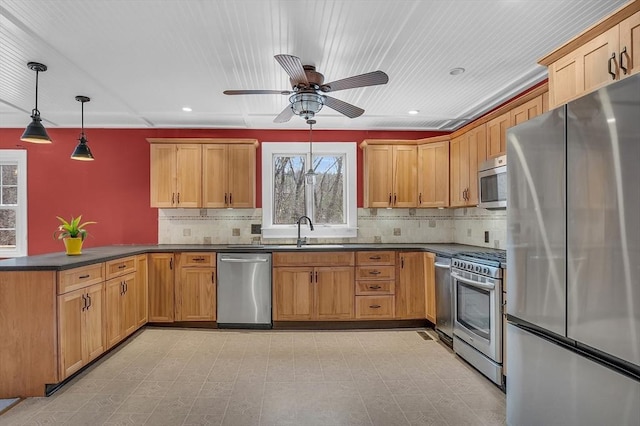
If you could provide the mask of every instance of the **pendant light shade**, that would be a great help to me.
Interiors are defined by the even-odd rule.
[[[82,161],[93,161],[94,158],[87,143],[86,137],[84,133],[84,103],[90,101],[89,97],[79,95],[74,98],[81,103],[82,107],[82,128],[81,133],[79,137],[79,142],[71,156],[72,159]]]
[[[44,144],[52,142],[44,127],[41,123],[40,113],[37,106],[38,98],[38,78],[39,72],[43,72],[47,70],[47,66],[43,64],[35,62],[30,62],[27,64],[28,68],[36,72],[35,108],[32,111],[31,117],[32,119],[31,123],[27,126],[21,138],[21,141]]]

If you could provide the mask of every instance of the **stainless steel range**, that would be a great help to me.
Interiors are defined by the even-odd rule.
[[[454,330],[453,347],[454,351],[499,386],[503,386],[502,365],[502,272],[501,264],[506,263],[506,252],[477,252],[456,255],[452,260],[451,273],[454,301]]]

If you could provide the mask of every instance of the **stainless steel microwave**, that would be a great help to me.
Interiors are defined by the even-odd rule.
[[[497,210],[506,209],[507,203],[507,168],[506,155],[492,158],[479,165],[478,178],[479,192],[478,190],[479,202],[478,207],[493,210]]]

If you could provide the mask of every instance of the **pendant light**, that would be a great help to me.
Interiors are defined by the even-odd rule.
[[[87,140],[84,133],[84,103],[90,101],[89,97],[79,95],[74,98],[81,103],[82,107],[82,128],[81,133],[79,139],[79,143],[70,157],[75,160],[86,161],[93,161],[94,158],[87,144]]]
[[[309,154],[310,162],[308,171],[305,174],[305,180],[308,185],[314,185],[316,182],[316,174],[313,168],[313,162],[312,139],[312,127],[316,122],[316,120],[309,119],[305,121],[310,125],[309,148],[310,152]]]
[[[43,72],[47,70],[47,66],[43,64],[35,62],[30,62],[27,64],[28,68],[36,72],[35,108],[32,111],[31,117],[32,121],[26,128],[21,138],[21,141],[44,144],[52,142],[44,127],[41,123],[40,113],[37,106],[38,98],[38,78],[39,72]]]

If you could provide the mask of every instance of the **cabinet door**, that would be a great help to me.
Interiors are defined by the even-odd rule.
[[[106,351],[106,342],[104,317],[105,313],[105,286],[103,282],[92,286],[85,290],[85,294],[88,299],[87,307],[84,313],[84,320],[83,324],[84,328],[82,335],[84,341],[85,351],[85,363],[93,360]]]
[[[198,144],[178,144],[176,151],[176,207],[187,208],[196,208],[201,206],[202,193],[202,145]]]
[[[636,12],[635,14],[624,20],[619,24],[620,46],[619,56],[620,72],[620,78],[625,78],[640,71],[640,12]],[[626,75],[622,69],[622,65],[627,69]]]
[[[582,81],[581,94],[590,92],[617,79],[619,75],[618,49],[619,45],[619,28],[616,26],[583,45],[579,50],[578,59],[584,66],[582,74]],[[609,73],[610,68],[608,63],[611,63],[611,69],[613,75]],[[610,61],[610,58],[615,55],[615,58]]]
[[[510,111],[511,117],[511,121],[510,125],[513,126],[520,124],[529,120],[543,113],[543,95],[541,95],[519,106],[514,108]]]
[[[468,184],[468,144],[465,135],[452,139],[450,143],[450,206],[455,207],[464,206],[466,203],[466,188]]]
[[[397,319],[422,319],[426,318],[425,280],[425,271],[424,252],[402,252],[398,254],[399,260],[399,278],[396,284],[395,295],[395,300],[396,304],[395,311]]]
[[[146,324],[148,320],[148,265],[147,254],[136,256],[136,283],[135,290],[136,310],[135,308],[136,316],[136,329]]]
[[[549,108],[552,109],[567,102],[576,97],[582,90],[582,76],[583,67],[579,60],[577,50],[566,55],[550,65],[548,69],[549,81]]]
[[[149,255],[148,282],[149,314],[149,322],[174,322],[174,255],[171,253],[153,253]]]
[[[314,273],[316,305],[316,319],[321,320],[347,320],[355,318],[354,304],[355,302],[354,269],[351,267],[316,267]]]
[[[216,308],[216,268],[202,268],[188,267],[186,268],[181,268],[179,279],[176,283],[176,319],[183,321],[214,321]]]
[[[506,153],[506,129],[511,126],[511,115],[509,111],[489,121],[486,126],[488,157],[495,157]],[[541,109],[541,104],[540,106],[539,112]]]
[[[176,177],[177,175],[175,144],[151,144],[150,149],[150,201],[151,207],[168,208],[175,207]]]
[[[481,125],[467,132],[469,159],[468,168],[468,183],[466,197],[466,205],[470,206],[474,206],[478,204],[478,166],[487,159],[486,129],[486,125]]]
[[[436,299],[435,276],[435,255],[432,253],[424,253],[425,266],[426,300],[426,318],[434,324],[436,323]]]
[[[406,146],[398,145],[393,147],[393,171],[394,175],[393,200],[393,207],[404,208],[416,207],[418,195],[417,186],[417,146]]]
[[[228,201],[228,175],[227,148],[227,144],[206,144],[202,146],[203,166],[203,208],[223,208],[227,207]]]
[[[314,298],[313,285],[313,268],[307,267],[278,267],[273,269],[273,318],[275,321],[282,320],[311,320],[313,313],[313,304]]]
[[[60,376],[63,379],[76,372],[84,365],[83,356],[83,341],[81,337],[83,333],[83,324],[84,312],[88,303],[85,296],[85,289],[80,289],[58,296],[59,345],[60,367]]]
[[[228,146],[228,159],[229,165],[228,176],[229,206],[235,208],[251,208],[255,207],[255,191],[256,185],[255,181],[256,159],[256,149],[254,145],[247,144],[231,145]]]
[[[365,206],[372,208],[382,208],[391,207],[392,203],[393,179],[393,150],[391,145],[371,145],[366,147],[365,156],[365,183]]]
[[[418,207],[449,207],[449,141],[440,142],[422,145],[418,147]]]
[[[125,292],[122,298],[122,307],[123,311],[122,324],[122,328],[123,338],[125,338],[134,332],[137,327],[137,289],[138,285],[135,273],[132,273],[121,278],[124,284]]]
[[[112,347],[124,338],[124,330],[123,326],[124,316],[124,280],[121,278],[115,278],[106,282],[105,289],[105,310],[106,332],[106,344],[108,348]]]

